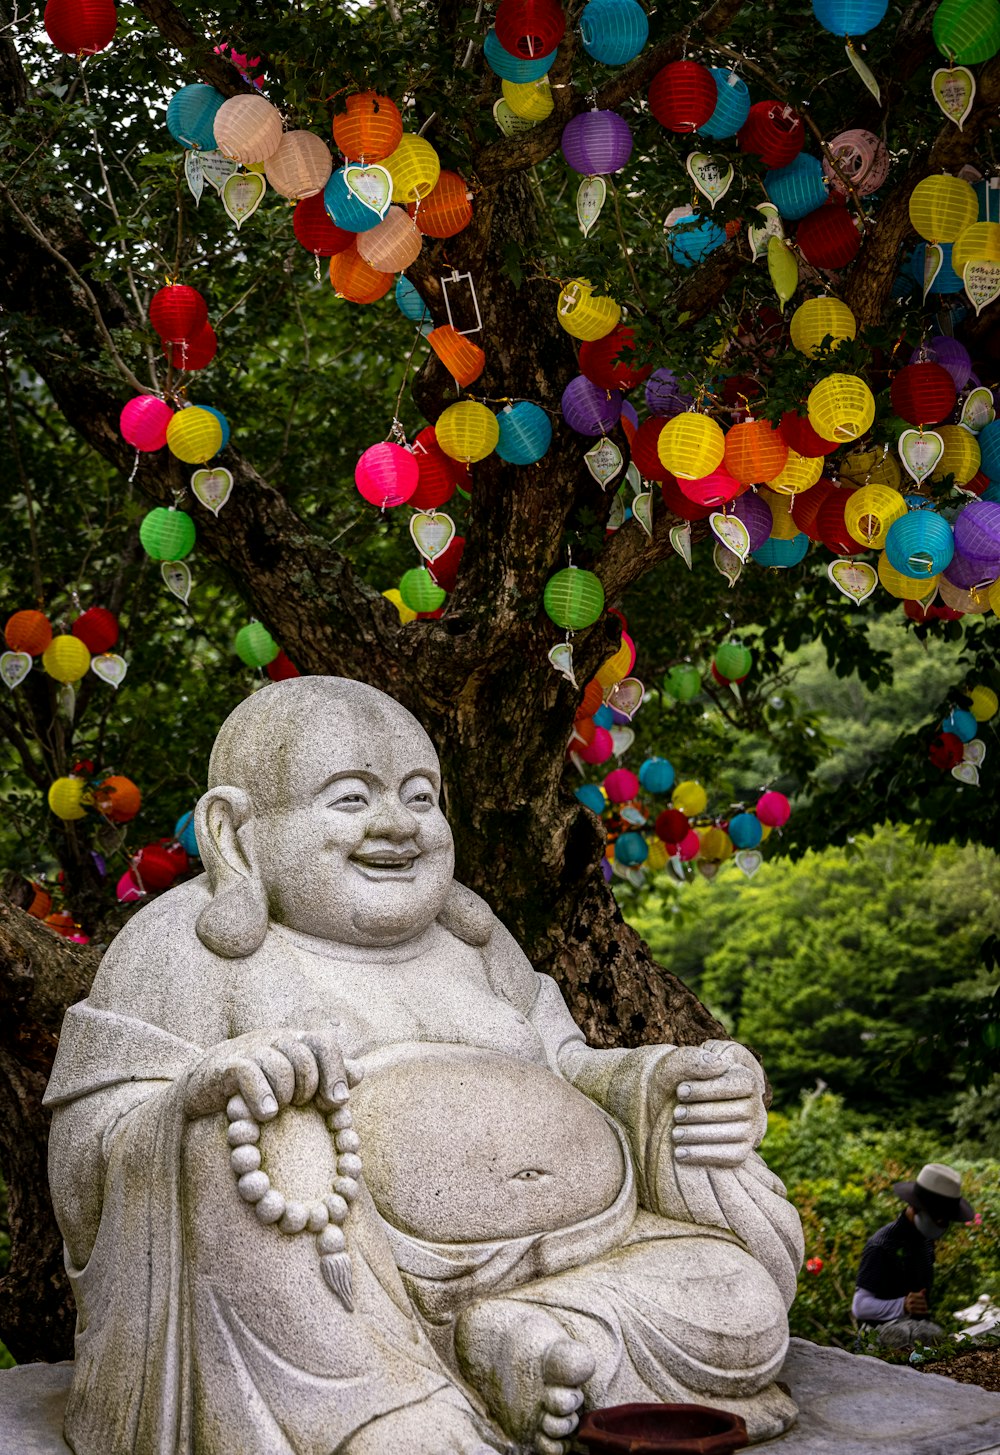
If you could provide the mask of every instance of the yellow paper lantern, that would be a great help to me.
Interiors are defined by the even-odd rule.
[[[838,299],[824,296],[807,300],[796,309],[792,316],[790,324],[790,336],[793,347],[808,357],[813,357],[819,352],[825,338],[830,335],[832,350],[843,340],[852,340],[856,337],[857,327],[855,318],[849,307]]]
[[[433,146],[422,137],[404,133],[395,151],[381,164],[389,171],[393,184],[392,201],[403,204],[414,203],[431,192],[437,183],[440,175],[440,160]]]
[[[166,434],[167,446],[176,457],[185,463],[194,464],[207,462],[221,449],[223,438],[222,426],[217,416],[205,409],[192,406],[175,412],[167,427]]]
[[[557,313],[559,323],[573,337],[583,341],[593,341],[603,338],[615,328],[621,317],[621,306],[609,297],[593,295],[593,286],[586,279],[577,279],[566,285],[559,294]]]
[[[971,262],[1000,262],[1000,223],[987,221],[973,223],[964,229],[953,245],[951,261],[952,268],[961,278],[966,265]]]
[[[283,135],[275,152],[266,159],[264,171],[269,185],[281,195],[296,201],[322,191],[331,175],[333,167],[330,149],[322,138],[309,131],[295,130]]]
[[[907,513],[906,501],[898,491],[879,484],[867,484],[854,491],[845,504],[844,519],[847,529],[854,540],[869,548],[881,549],[884,545],[887,532],[892,523]]]
[[[669,861],[669,855],[663,841],[654,836],[648,843],[648,855],[646,861],[646,868],[653,873],[665,868]]]
[[[1000,707],[1000,697],[991,689],[983,685],[978,685],[970,691],[971,703],[971,712],[977,722],[989,721],[997,712]]]
[[[258,94],[239,94],[224,101],[215,116],[213,125],[217,148],[227,158],[249,166],[265,162],[278,150],[283,134],[282,120],[277,108]]]
[[[926,578],[908,577],[897,571],[889,562],[884,549],[879,557],[878,566],[879,581],[887,592],[898,599],[921,601],[933,595],[941,579],[939,575]]]
[[[554,100],[550,86],[546,76],[536,81],[523,84],[519,84],[506,79],[502,81],[502,93],[512,112],[520,118],[536,122],[546,119],[554,110]]]
[[[777,493],[769,487],[761,487],[758,492],[759,497],[768,505],[772,516],[771,538],[781,540],[790,540],[800,533],[798,524],[794,520],[791,513],[792,497],[788,495]]]
[[[944,443],[944,451],[936,468],[930,476],[931,481],[937,483],[943,481],[949,475],[953,476],[955,485],[966,485],[978,473],[981,463],[981,452],[977,437],[962,425],[942,425],[935,428]]]
[[[401,272],[413,263],[421,252],[423,236],[406,210],[398,206],[391,206],[382,221],[373,228],[358,234],[356,243],[358,255],[372,267],[381,272],[392,273]]]
[[[675,416],[669,420],[660,433],[657,442],[657,451],[661,464],[676,477],[686,479],[701,479],[715,471],[725,456],[725,434],[719,425],[706,415],[693,412],[687,412]]]
[[[437,443],[446,454],[457,460],[470,463],[480,460],[492,453],[499,441],[499,426],[495,415],[485,406],[473,401],[462,401],[447,408],[439,417],[434,427]]]
[[[606,691],[611,687],[622,681],[629,671],[632,663],[632,654],[627,642],[623,642],[615,654],[604,662],[596,674],[596,679],[601,688]]]
[[[841,460],[839,467],[839,476],[842,481],[859,486],[870,484],[880,484],[892,489],[898,489],[902,481],[902,472],[895,456],[880,448],[869,450],[853,451]]]
[[[972,186],[965,180],[945,174],[938,174],[925,178],[915,186],[909,200],[909,216],[913,228],[925,241],[933,243],[954,243],[963,231],[978,220],[978,199]]]
[[[63,684],[78,682],[86,673],[91,663],[91,654],[81,639],[70,634],[54,636],[51,642],[42,655],[42,664],[47,674]]]
[[[990,607],[997,616],[1000,616],[1000,579],[987,589],[988,602]]]
[[[823,457],[805,457],[790,448],[785,465],[776,477],[767,482],[769,488],[778,494],[796,495],[812,487],[821,478],[824,462]]]
[[[47,796],[49,806],[52,812],[63,821],[81,820],[86,814],[86,808],[82,801],[84,795],[87,791],[86,781],[78,777],[60,777],[51,784]]]
[[[671,806],[688,817],[689,819],[704,812],[708,803],[707,793],[699,782],[692,780],[686,780],[676,785],[671,798]]]
[[[715,826],[697,831],[700,847],[698,857],[708,862],[718,864],[731,857],[734,851],[734,845],[728,834],[720,827]]]
[[[939,579],[938,593],[941,600],[945,605],[964,614],[986,614],[991,608],[989,593],[990,585],[975,586],[966,590],[952,584],[943,574]]]
[[[858,438],[869,429],[875,418],[875,403],[872,393],[863,380],[853,375],[835,373],[822,380],[812,388],[807,399],[807,410],[810,424],[823,439],[843,441]]]
[[[406,605],[398,589],[393,588],[380,593],[396,607],[401,624],[407,624],[416,619],[418,613]]]

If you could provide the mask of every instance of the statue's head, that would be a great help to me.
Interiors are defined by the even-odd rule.
[[[209,788],[196,807],[196,832],[213,899],[198,918],[197,933],[208,948],[228,957],[249,955],[262,944],[270,921],[334,943],[373,947],[401,944],[425,931],[444,905],[452,880],[454,860],[452,834],[439,806],[440,770],[433,744],[417,720],[393,699],[365,684],[341,678],[311,676],[268,685],[242,702],[222,725],[210,757]]]

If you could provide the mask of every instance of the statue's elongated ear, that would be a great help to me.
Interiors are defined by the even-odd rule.
[[[208,790],[199,801],[195,810],[196,836],[212,894],[212,900],[199,915],[196,926],[198,937],[207,948],[226,958],[242,958],[254,953],[263,943],[268,927],[266,895],[258,873],[253,852],[252,803],[244,790],[227,785]]]

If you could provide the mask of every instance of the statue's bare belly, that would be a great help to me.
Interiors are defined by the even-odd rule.
[[[622,1188],[625,1171],[621,1146],[613,1127],[590,1100],[544,1066],[491,1052],[449,1045],[446,1056],[417,1056],[369,1071],[351,1095],[354,1124],[360,1136],[367,1185],[382,1216],[396,1228],[415,1236],[443,1244],[516,1237],[570,1226],[609,1208]]]

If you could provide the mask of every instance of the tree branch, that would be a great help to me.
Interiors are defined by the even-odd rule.
[[[223,56],[216,54],[210,40],[195,30],[182,13],[170,0],[135,0],[135,8],[151,22],[165,39],[181,53],[200,77],[227,97],[248,92],[248,86],[235,66]]]

